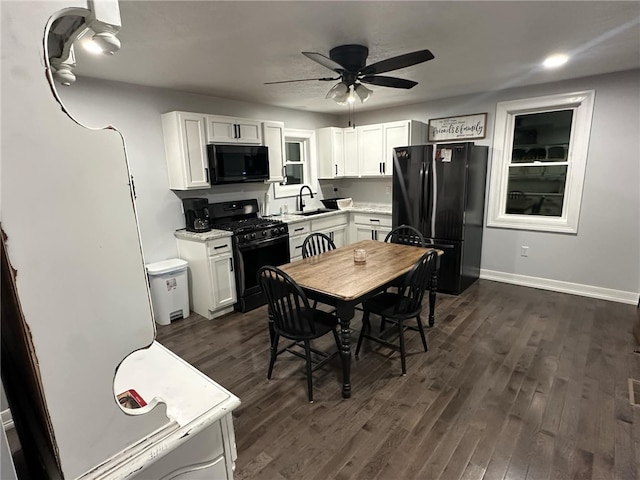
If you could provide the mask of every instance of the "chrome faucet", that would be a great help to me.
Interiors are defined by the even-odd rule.
[[[313,193],[310,187],[306,185],[303,185],[300,189],[298,201],[298,209],[302,214],[305,204],[302,197],[303,191],[305,188],[309,190],[310,198],[313,198]]]

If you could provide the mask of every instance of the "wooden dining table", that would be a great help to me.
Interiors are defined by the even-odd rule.
[[[429,249],[420,247],[369,240],[365,240],[311,257],[279,266],[304,290],[308,298],[335,307],[340,323],[341,353],[343,369],[343,380],[342,397],[348,399],[351,395],[350,370],[351,360],[351,345],[350,322],[354,315],[356,306],[393,285],[403,276],[408,273],[415,264]],[[354,261],[355,249],[364,249],[366,253],[366,263],[359,264]],[[433,319],[433,311],[435,307],[435,277],[430,292],[430,319]],[[436,250],[437,254],[442,255],[442,250]]]

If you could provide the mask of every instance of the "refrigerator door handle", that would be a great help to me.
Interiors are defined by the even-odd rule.
[[[425,165],[424,160],[421,165],[420,172],[421,185],[420,190],[419,214],[418,220],[419,222],[419,231],[424,233],[424,217],[425,203],[424,205],[425,197]]]

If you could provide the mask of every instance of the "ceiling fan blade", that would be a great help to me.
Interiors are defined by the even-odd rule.
[[[266,82],[263,84],[267,85],[271,84],[290,83],[294,82],[311,81],[333,81],[338,80],[342,77],[324,77],[322,78],[316,78],[302,79],[290,80],[282,81]]]
[[[390,71],[407,67],[431,60],[435,57],[429,50],[425,49],[390,58],[367,66],[358,73],[366,75],[384,73]]]
[[[302,52],[302,54],[306,56],[310,59],[328,68],[337,72],[341,72],[345,70],[343,66],[326,56],[319,53],[313,52]]]
[[[376,76],[371,75],[360,78],[360,82],[374,85],[397,88],[408,89],[412,88],[419,83],[409,80],[393,77],[382,76],[374,75]]]

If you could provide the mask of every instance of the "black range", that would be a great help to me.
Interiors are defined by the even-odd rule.
[[[251,199],[208,204],[210,228],[229,231],[233,232],[233,253],[235,265],[235,276],[238,302],[234,305],[237,311],[245,312],[265,304],[266,300],[257,282],[257,270],[264,265],[271,265],[278,266],[289,262],[289,237],[287,223],[278,220],[259,217],[258,203],[256,199]]]

